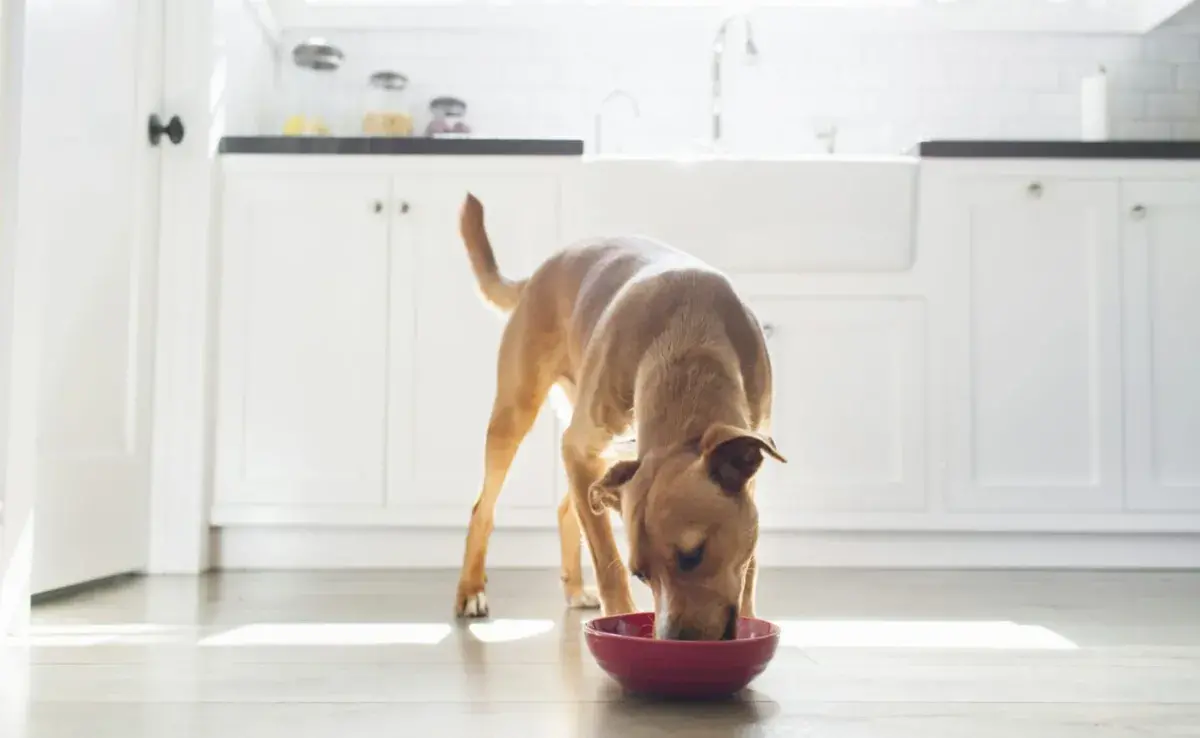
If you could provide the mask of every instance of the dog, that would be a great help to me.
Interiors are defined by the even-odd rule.
[[[485,558],[498,497],[514,456],[553,387],[561,389],[572,409],[561,447],[570,488],[558,508],[562,582],[570,608],[602,607],[605,615],[634,612],[629,573],[650,587],[655,601],[655,637],[680,640],[734,639],[738,618],[754,616],[758,523],[753,480],[766,456],[785,462],[768,433],[772,398],[771,366],[761,325],[721,272],[666,244],[639,237],[605,239],[573,245],[548,259],[525,281],[502,276],[485,228],[483,204],[469,194],[460,213],[460,232],[483,298],[509,316],[499,349],[496,397],[487,428],[484,483],[472,510],[455,606],[458,617],[487,617]],[[636,456],[609,465],[605,457],[615,439],[633,430]],[[599,595],[585,588],[581,569],[581,528],[592,554]],[[629,543],[629,568],[621,561],[608,512],[622,516]]]

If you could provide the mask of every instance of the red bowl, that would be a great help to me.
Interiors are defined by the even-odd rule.
[[[590,650],[601,667],[628,691],[640,694],[674,698],[711,699],[730,696],[745,687],[764,670],[774,655],[780,638],[779,627],[764,620],[745,618],[739,620],[736,639],[729,641],[675,641],[653,639],[655,614],[649,612],[595,618],[585,625],[585,638]]]

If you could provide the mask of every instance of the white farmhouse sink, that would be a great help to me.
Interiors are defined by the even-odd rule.
[[[744,273],[905,271],[913,265],[917,160],[912,158],[801,157],[784,159],[754,159],[723,155],[701,155],[695,158],[660,159],[603,157],[586,159],[564,181],[562,222],[567,240],[605,235],[640,234],[655,237],[691,253],[726,271]]]

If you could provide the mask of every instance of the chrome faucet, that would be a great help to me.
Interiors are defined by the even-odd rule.
[[[602,153],[602,123],[605,110],[609,103],[618,99],[625,99],[629,104],[636,119],[641,117],[640,109],[637,99],[630,93],[622,89],[614,89],[601,101],[594,116],[594,147],[597,154]]]
[[[745,37],[744,55],[746,59],[751,60],[758,58],[759,51],[753,37],[753,30],[748,17],[742,13],[726,18],[718,28],[712,47],[711,70],[712,93],[711,100],[711,144],[715,147],[720,144],[723,133],[723,61],[728,33],[731,25],[739,19],[744,23]]]
[[[832,154],[836,153],[838,129],[837,124],[830,124],[822,128],[818,129],[815,134],[816,139],[821,142],[826,154]]]

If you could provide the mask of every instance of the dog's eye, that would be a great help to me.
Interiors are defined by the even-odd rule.
[[[680,570],[685,572],[693,570],[699,566],[703,558],[706,544],[702,543],[690,551],[677,551],[676,556],[677,565]]]
[[[631,572],[633,577],[634,577],[644,584],[648,583],[647,582],[647,578],[644,572],[641,569]]]

